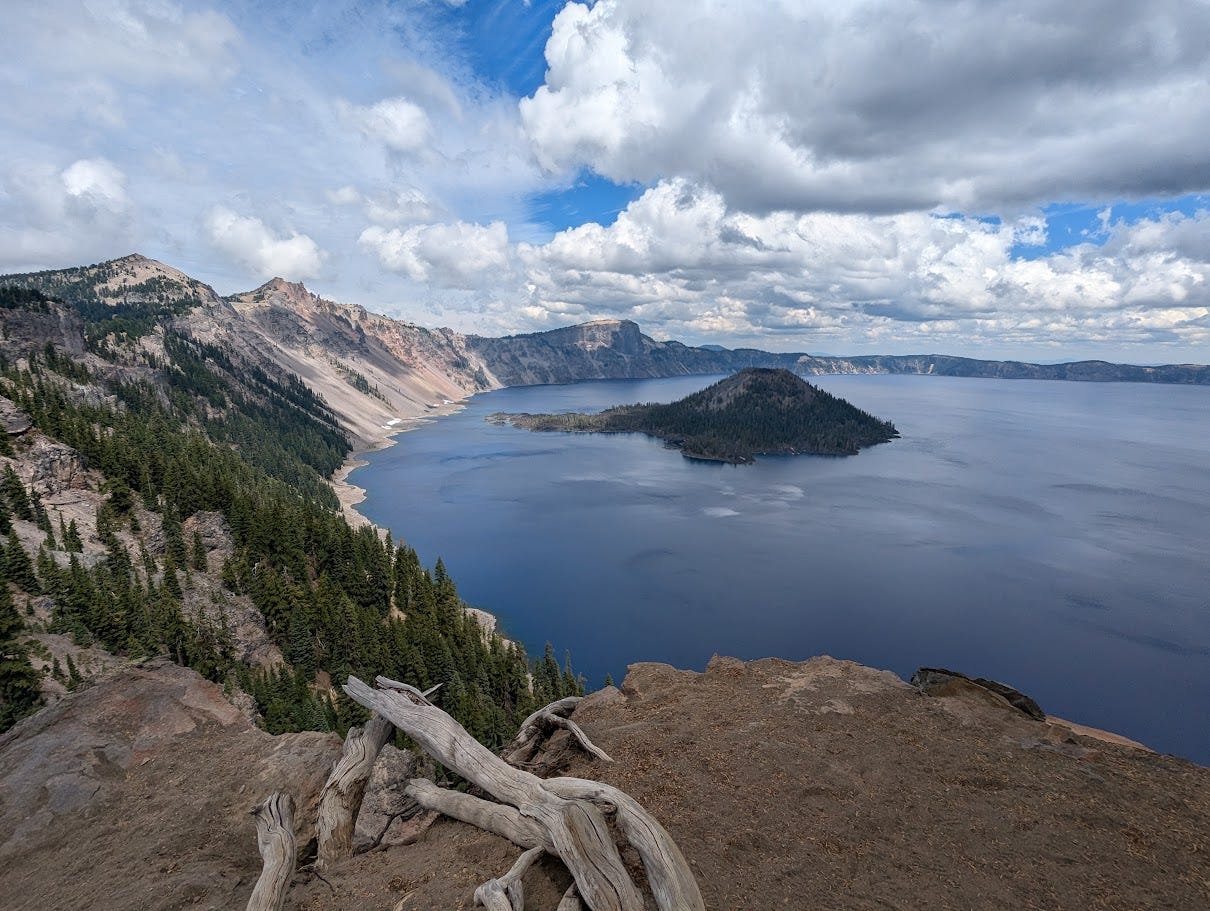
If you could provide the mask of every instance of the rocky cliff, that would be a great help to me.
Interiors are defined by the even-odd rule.
[[[598,778],[624,789],[651,810],[675,838],[692,866],[709,908],[760,911],[771,908],[1105,909],[1210,907],[1205,820],[1210,817],[1210,769],[1077,733],[1054,719],[1034,720],[984,688],[959,680],[930,698],[889,673],[823,657],[800,663],[715,658],[703,674],[655,664],[634,665],[620,690],[608,688],[582,702],[573,717],[615,761],[607,765],[587,758],[556,735],[536,771]],[[269,791],[283,785],[308,809],[338,747],[329,734],[271,736],[251,728],[215,687],[180,667],[152,664],[124,672],[20,724],[0,740],[0,892],[14,911],[87,905],[116,910],[243,907],[260,866],[249,808]],[[507,869],[519,852],[503,840],[453,821],[438,821],[415,842],[355,856],[319,879],[300,872],[287,898],[286,908],[380,911],[469,907],[475,886]],[[566,873],[548,858],[525,876],[526,908],[553,908],[567,883]],[[311,811],[299,812],[299,846],[308,842]]]

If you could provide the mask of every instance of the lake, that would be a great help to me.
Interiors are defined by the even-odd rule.
[[[507,632],[539,656],[547,640],[597,687],[609,672],[620,682],[628,662],[657,661],[700,670],[712,654],[797,659],[826,654],[910,675],[919,665],[943,666],[1008,682],[1035,698],[1050,713],[1116,732],[1209,765],[1210,761],[1210,388],[901,376],[832,376],[810,380],[898,427],[902,438],[849,457],[772,457],[744,466],[695,462],[644,436],[533,433],[484,421],[491,412],[595,410],[619,403],[676,401],[719,377],[612,381],[505,389],[473,397],[465,410],[400,435],[395,446],[372,454],[351,480],[369,491],[360,511],[416,548],[427,565],[442,556],[466,601],[497,614]]]

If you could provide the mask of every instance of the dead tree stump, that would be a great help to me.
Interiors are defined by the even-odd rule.
[[[318,854],[315,867],[322,871],[338,860],[352,856],[354,827],[374,764],[383,747],[393,734],[393,724],[380,716],[374,716],[364,729],[350,728],[342,752],[321,792],[318,813]]]
[[[247,911],[281,911],[289,884],[295,869],[296,853],[293,819],[294,804],[290,795],[279,791],[272,794],[252,811],[256,821],[258,849],[263,859],[263,868],[247,906]]]

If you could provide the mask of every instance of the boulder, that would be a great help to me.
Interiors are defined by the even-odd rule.
[[[984,678],[973,678],[960,672],[939,668],[921,667],[912,675],[911,683],[927,695],[946,695],[945,689],[956,680],[966,681],[1003,698],[1014,708],[1031,718],[1040,721],[1046,721],[1046,714],[1032,698],[1005,684]]]
[[[32,426],[31,418],[6,397],[0,396],[0,426],[9,435],[19,435],[29,430]]]
[[[410,843],[415,837],[414,827],[407,825],[402,816],[409,815],[407,811],[415,806],[415,802],[403,792],[410,779],[420,777],[432,778],[434,774],[432,761],[425,756],[409,750],[401,750],[388,743],[383,747],[374,766],[356,823],[354,840],[361,847],[377,844],[388,846]]]

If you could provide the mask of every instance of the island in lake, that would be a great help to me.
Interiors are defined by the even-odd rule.
[[[598,413],[522,414],[495,413],[486,420],[536,431],[617,433],[642,433],[665,440],[689,458],[751,464],[756,455],[854,455],[862,448],[888,441],[899,436],[894,426],[814,386],[786,369],[747,368],[683,399],[669,404],[638,404],[617,406]]]

